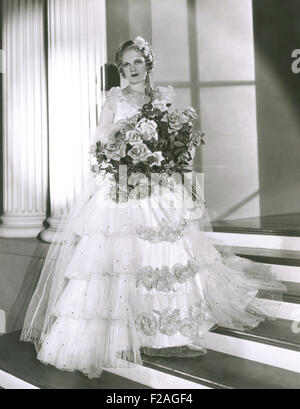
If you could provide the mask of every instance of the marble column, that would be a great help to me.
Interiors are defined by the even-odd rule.
[[[42,240],[50,242],[53,238],[61,217],[65,210],[69,208],[76,197],[82,190],[84,178],[88,172],[89,164],[89,140],[93,131],[96,127],[101,103],[101,95],[98,91],[102,81],[100,68],[106,61],[106,23],[105,0],[48,0],[48,82],[49,148],[49,170],[51,214],[47,221],[50,226],[41,233]]]
[[[2,4],[3,8],[3,51],[6,57],[6,66],[2,69],[3,99],[3,214],[0,221],[0,237],[35,237],[43,228],[42,224],[46,216],[47,174],[47,112],[45,49],[44,45],[43,0],[3,0]]]

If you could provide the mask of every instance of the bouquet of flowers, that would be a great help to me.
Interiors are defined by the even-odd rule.
[[[204,134],[194,130],[194,123],[197,118],[196,111],[191,107],[186,108],[183,112],[179,113],[173,104],[158,99],[143,105],[138,114],[128,119],[122,130],[116,136],[113,142],[102,145],[101,142],[97,142],[95,153],[95,163],[93,170],[96,172],[103,170],[114,175],[116,182],[119,182],[119,165],[126,165],[127,169],[128,183],[128,193],[134,188],[138,181],[133,175],[139,173],[149,178],[155,173],[165,173],[169,175],[176,173],[182,174],[188,171],[192,171],[191,163],[193,150],[198,146],[204,143],[203,138]]]

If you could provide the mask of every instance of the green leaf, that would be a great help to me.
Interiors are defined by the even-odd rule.
[[[184,147],[184,143],[180,141],[175,141],[174,143],[174,147],[175,146],[178,148]]]

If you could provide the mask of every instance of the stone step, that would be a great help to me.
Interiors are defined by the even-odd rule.
[[[282,301],[289,303],[298,304],[300,303],[300,252],[292,251],[261,249],[237,247],[232,247],[232,249],[236,255],[253,261],[261,264],[270,266],[272,272],[276,275],[277,279],[283,281],[287,288],[286,292],[282,294]],[[260,291],[260,297],[268,299],[272,299],[272,292],[264,292]]]
[[[277,249],[250,247],[240,246],[236,245],[231,247],[235,254],[252,260],[257,262],[284,266],[299,267],[296,271],[300,273],[300,251]],[[216,247],[222,249],[222,245],[217,245]]]
[[[246,233],[270,235],[289,236],[300,237],[300,213],[295,214],[272,215],[239,219],[222,220],[214,221],[212,222],[213,230],[217,232]]]
[[[205,335],[205,342],[208,348],[217,351],[280,368],[300,373],[300,315],[297,320],[293,321],[278,319],[275,321],[264,321],[256,328],[250,331],[241,331],[218,327]]]
[[[206,232],[207,236],[214,240],[214,241],[220,245],[231,246],[238,246],[242,247],[266,249],[273,250],[298,251],[300,247],[300,236],[290,236],[252,232],[246,232],[224,231],[220,232],[216,231],[211,232]]]
[[[212,332],[222,334],[226,334],[243,339],[248,339],[263,343],[297,351],[300,351],[300,338],[299,334],[294,331],[293,326],[293,322],[288,320],[278,319],[273,321],[271,320],[266,320],[260,323],[258,327],[251,330],[245,331],[233,330],[220,327],[213,330]]]
[[[300,307],[299,300],[300,299],[294,300],[298,302],[290,302],[291,300],[284,297],[283,298],[284,301],[279,301],[272,299],[273,295],[274,294],[265,293],[267,294],[262,295],[261,302],[266,308],[267,309],[271,307],[273,311],[277,311],[277,313],[276,317],[280,319],[289,320],[291,321],[297,318],[297,315],[300,319]]]
[[[104,371],[100,379],[89,379],[78,372],[69,372],[61,371],[53,367],[43,365],[37,360],[34,346],[30,343],[19,342],[20,331],[11,333],[0,336],[0,387],[7,389],[107,389],[148,389],[149,387],[139,382],[135,382],[131,380],[109,372]]]
[[[136,389],[148,389],[154,387],[160,389],[298,389],[300,385],[300,375],[296,373],[223,353],[210,350],[205,355],[189,358],[151,357],[143,355],[143,365],[128,369],[109,369],[104,371],[101,378],[91,380],[79,373],[60,371],[53,367],[43,365],[35,359],[35,351],[32,344],[19,342],[20,331],[0,336],[0,387],[7,389]]]
[[[289,303],[300,304],[300,283],[297,283],[283,281],[287,288],[286,292],[282,294],[282,301],[285,302]],[[259,293],[259,297],[261,298],[268,299],[272,299],[273,295],[274,294],[270,291],[262,291],[262,289]]]
[[[201,356],[189,358],[149,357],[144,355],[144,365],[167,373],[174,374],[185,379],[192,379],[212,389],[300,389],[300,374],[260,363],[237,357],[220,352],[208,350],[207,354]]]
[[[239,256],[270,267],[272,272],[276,275],[277,279],[283,282],[287,286],[287,291],[282,294],[281,302],[278,301],[278,295],[268,291],[259,291],[259,297],[265,300],[263,304],[277,306],[279,310],[278,318],[289,320],[294,320],[294,316],[297,311],[300,313],[300,252],[292,251],[275,250],[254,248],[249,248],[237,246],[233,246],[232,249],[235,254]],[[218,249],[222,251],[224,246],[217,246]]]

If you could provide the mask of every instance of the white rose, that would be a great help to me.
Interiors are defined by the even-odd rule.
[[[141,143],[131,146],[133,147],[128,151],[127,155],[131,157],[134,164],[141,162],[148,160],[147,159],[152,153],[145,144]]]
[[[164,158],[161,151],[155,151],[157,152],[153,152],[152,156],[154,156],[156,160],[156,161],[149,165],[152,167],[153,165],[160,166],[162,161],[163,159],[164,161]]]
[[[134,130],[129,130],[131,131],[127,131],[124,138],[124,141],[132,145],[143,142],[142,141],[142,139],[141,134],[140,134]]]
[[[169,109],[168,108],[166,104],[168,103],[164,100],[159,100],[157,99],[153,101],[152,104],[153,107],[160,110],[161,112],[165,112]]]
[[[107,157],[109,159],[119,160],[126,155],[126,144],[122,141],[116,141],[118,142],[110,143],[106,144],[104,148],[104,153]]]
[[[146,43],[146,42],[141,36],[137,36],[134,41],[135,44],[141,49],[145,47]]]
[[[128,180],[128,184],[134,186],[138,184],[148,184],[148,180],[146,176],[144,174],[140,173],[133,173],[129,176]]]
[[[137,125],[136,129],[142,136],[144,140],[148,141],[152,139],[153,138],[157,140],[158,139],[158,135],[156,130],[157,128],[157,124],[152,120],[148,120],[146,121],[142,121]]]

